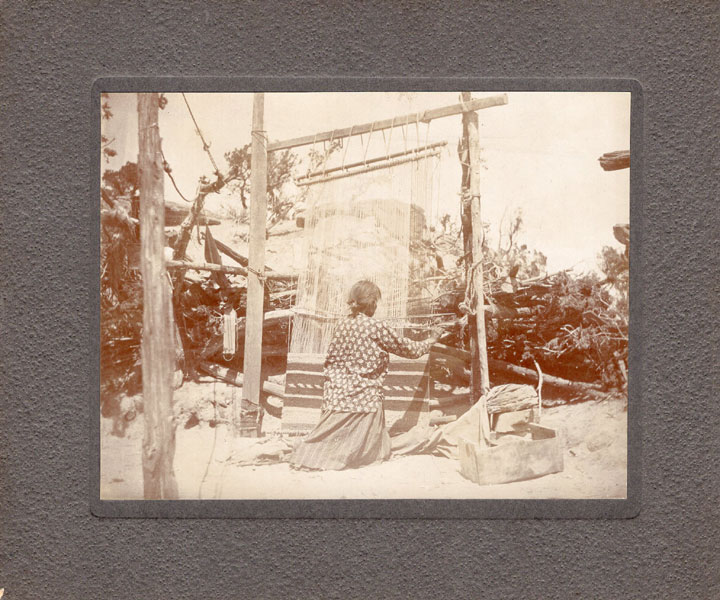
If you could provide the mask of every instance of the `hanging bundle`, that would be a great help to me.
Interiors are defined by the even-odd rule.
[[[229,361],[233,358],[236,352],[237,326],[237,315],[235,309],[231,309],[223,314],[223,356],[224,360]]]

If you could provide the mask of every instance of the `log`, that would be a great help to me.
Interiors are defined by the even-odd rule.
[[[278,301],[287,298],[291,297],[297,294],[297,290],[294,288],[289,289],[277,292],[272,292],[270,295],[270,299],[273,301]]]
[[[487,395],[487,410],[489,414],[497,414],[532,409],[537,406],[538,398],[536,390],[531,385],[517,384],[506,384],[493,387]]]
[[[543,384],[572,391],[586,393],[593,395],[601,394],[603,391],[602,387],[598,385],[584,382],[576,382],[543,373]],[[489,359],[489,365],[492,370],[513,374],[532,381],[538,381],[538,374],[536,371],[515,365],[496,359]]]
[[[249,263],[247,258],[241,255],[228,246],[217,239],[214,239],[218,250],[244,267],[247,267]]]
[[[190,269],[200,271],[217,272],[229,274],[240,275],[247,277],[249,271],[244,267],[240,266],[220,265],[209,263],[195,263],[173,260],[169,260],[167,263],[167,269]],[[265,277],[269,280],[294,280],[298,278],[298,274],[290,273],[266,272]]]
[[[112,209],[105,209],[101,210],[101,224],[119,227],[123,227],[134,234],[137,232],[139,225],[139,220],[132,217],[119,205]]]
[[[279,419],[282,418],[282,405],[272,404],[269,400],[270,395],[284,400],[285,398],[283,386],[267,381],[263,381],[259,401],[260,406],[272,416]],[[226,383],[241,388],[243,387],[243,374],[235,371],[228,370],[226,374],[222,374],[218,366],[207,363],[201,363],[199,369],[208,375]]]
[[[228,371],[227,373],[223,374],[220,367],[209,362],[203,361],[198,364],[198,369],[210,376],[229,384],[239,387],[243,387],[244,378],[243,374],[239,372]],[[278,384],[267,381],[262,381],[262,394],[266,396],[271,395],[285,400],[284,387]]]
[[[603,170],[607,171],[611,171],[623,169],[630,167],[630,150],[625,151],[618,151],[606,153],[604,154],[598,159]]]
[[[249,263],[248,258],[236,252],[232,248],[218,240],[216,237],[214,240],[218,250],[244,267],[247,267]],[[278,272],[266,265],[265,269],[266,273],[266,277],[270,277],[270,275]],[[296,277],[298,276],[290,276],[287,278]]]
[[[435,360],[439,366],[448,367],[451,371],[453,376],[460,378],[464,381],[468,381],[470,377],[471,356],[469,352],[458,348],[437,344],[431,350],[431,361]],[[595,395],[603,393],[603,388],[599,385],[590,383],[573,381],[543,373],[542,378],[543,383],[561,389]],[[534,370],[512,364],[505,361],[490,358],[488,362],[491,371],[513,374],[527,380],[534,382],[538,382],[538,372]]]
[[[629,224],[617,224],[613,226],[613,232],[614,236],[619,242],[625,246],[629,246],[630,240],[630,233]]]

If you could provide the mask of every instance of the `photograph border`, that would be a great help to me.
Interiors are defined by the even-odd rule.
[[[95,260],[90,276],[89,303],[92,320],[90,331],[90,355],[96,357],[90,366],[90,429],[89,452],[90,474],[89,496],[91,512],[98,517],[129,518],[248,518],[296,519],[300,518],[427,519],[516,519],[520,518],[577,519],[632,518],[640,513],[642,480],[641,439],[643,342],[645,329],[642,311],[643,282],[640,269],[643,223],[643,129],[644,111],[642,87],[637,80],[618,78],[450,78],[332,77],[103,77],[94,81],[91,91],[91,188],[94,198],[100,198],[101,170],[100,135],[101,117],[100,96],[101,92],[186,92],[190,93],[237,92],[322,92],[439,91],[470,90],[476,92],[628,92],[631,96],[630,243],[630,305],[628,375],[627,498],[572,500],[566,499],[507,499],[279,500],[186,500],[160,501],[132,500],[100,500],[100,487],[100,202],[93,202],[90,208],[92,227],[89,242]]]

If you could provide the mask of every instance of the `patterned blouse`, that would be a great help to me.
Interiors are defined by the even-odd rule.
[[[324,365],[324,374],[325,378],[322,411],[374,413],[381,408],[384,396],[382,385],[388,371],[389,353],[408,358],[417,358],[427,353],[432,345],[430,341],[418,342],[399,336],[384,322],[360,313],[356,316],[344,319],[337,324]]]

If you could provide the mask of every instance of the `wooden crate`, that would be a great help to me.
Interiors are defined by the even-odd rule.
[[[408,359],[391,356],[389,372],[384,382],[385,399],[384,404],[386,423],[392,435],[407,431],[415,425],[429,422],[429,377],[427,371],[427,357],[416,359]],[[282,413],[282,431],[288,435],[308,433],[319,421],[322,402],[324,381],[323,372],[325,355],[315,354],[292,354],[288,355],[286,377],[285,397]]]
[[[481,485],[499,484],[530,479],[562,471],[564,467],[563,448],[563,441],[556,430],[531,423],[527,423],[532,439],[519,438],[489,447],[482,447],[479,443],[462,438],[459,439],[458,447],[460,460],[460,471],[463,476]]]

